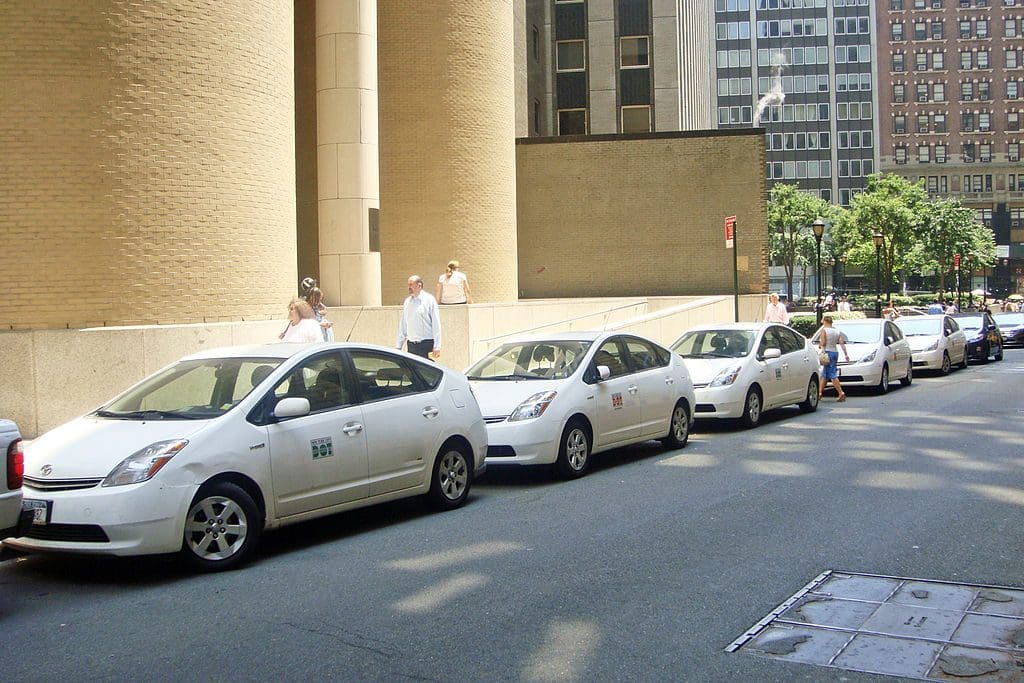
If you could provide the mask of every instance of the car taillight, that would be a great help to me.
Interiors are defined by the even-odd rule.
[[[7,488],[10,490],[16,490],[21,488],[23,484],[24,468],[24,453],[21,439],[16,439],[8,446],[7,453]]]

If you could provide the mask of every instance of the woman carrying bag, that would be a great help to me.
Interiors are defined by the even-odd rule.
[[[843,354],[848,363],[850,359],[846,347],[844,334],[833,327],[833,320],[832,316],[827,315],[822,318],[823,326],[820,331],[817,339],[820,351],[819,358],[822,368],[819,391],[819,399],[821,398],[827,382],[829,379],[838,396],[838,402],[846,401],[846,396],[841,387],[837,366],[838,358],[837,346],[842,348]]]

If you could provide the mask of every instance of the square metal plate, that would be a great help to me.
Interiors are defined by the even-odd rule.
[[[727,653],[742,650],[754,655],[853,671],[933,681],[1024,682],[1024,589],[831,571],[824,572],[766,616],[726,648]]]

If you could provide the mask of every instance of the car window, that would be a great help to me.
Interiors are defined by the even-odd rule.
[[[628,352],[632,361],[633,367],[636,371],[641,371],[653,368],[666,366],[667,362],[662,361],[652,344],[640,339],[628,337],[624,341]]]
[[[671,348],[683,358],[696,358],[709,357],[726,358],[731,357],[736,358],[748,355],[753,347],[755,332],[747,330],[716,329],[718,330],[695,330],[685,333]]]
[[[361,398],[363,402],[382,400],[422,392],[425,388],[411,366],[405,359],[380,352],[361,350],[353,350],[349,353],[360,389]]]
[[[565,379],[575,373],[590,346],[590,342],[571,340],[542,340],[544,341],[511,342],[491,351],[465,372],[470,380],[500,380]]]
[[[413,363],[414,369],[423,381],[427,388],[432,389],[436,388],[440,382],[443,375],[443,371],[435,365],[426,363]]]
[[[274,387],[273,394],[277,400],[293,397],[305,398],[309,401],[311,413],[335,409],[354,403],[354,397],[346,381],[342,361],[337,353],[317,355],[307,359],[297,366],[282,380]]]
[[[783,345],[781,350],[783,354],[787,354],[804,350],[805,346],[805,338],[801,335],[793,330],[785,328],[776,328]]]
[[[624,358],[616,339],[610,339],[600,346],[595,354],[592,363],[593,366],[608,366],[610,373],[610,377],[615,377],[627,374],[629,371],[629,367]]]
[[[758,355],[762,357],[767,349],[772,348],[776,348],[783,352],[783,344],[780,333],[781,328],[776,326],[772,326],[765,330],[765,331],[758,349]]]
[[[885,322],[885,334],[888,340],[894,342],[903,339],[903,335],[898,326],[890,322]]]

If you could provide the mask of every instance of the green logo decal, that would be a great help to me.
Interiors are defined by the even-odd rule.
[[[325,437],[311,440],[311,452],[313,460],[333,456],[333,443],[331,437]]]

